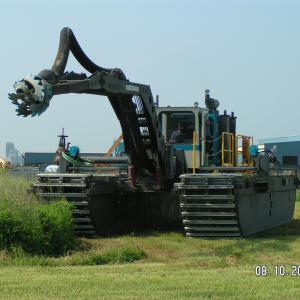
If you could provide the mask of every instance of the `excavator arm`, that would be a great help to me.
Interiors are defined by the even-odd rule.
[[[123,72],[119,69],[108,69],[100,67],[93,63],[85,54],[80,47],[72,31],[68,28],[64,28],[61,32],[59,49],[54,63],[51,70],[43,70],[36,76],[28,76],[18,82],[14,86],[15,92],[8,96],[17,107],[17,114],[25,117],[30,115],[34,116],[42,114],[48,107],[53,96],[62,94],[75,93],[91,94],[107,96],[121,125],[126,153],[128,154],[131,165],[140,173],[157,174],[157,172],[164,172],[163,158],[164,156],[164,142],[160,127],[159,121],[155,109],[155,105],[151,91],[150,86],[128,81]],[[70,50],[77,60],[91,75],[89,76],[72,72],[65,72],[65,70]]]

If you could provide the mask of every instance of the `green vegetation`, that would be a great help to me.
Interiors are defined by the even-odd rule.
[[[299,294],[299,284],[300,276],[294,276],[276,277],[274,269],[275,265],[284,265],[289,272],[294,264],[300,265],[300,202],[296,204],[296,218],[292,223],[248,239],[217,240],[203,239],[187,239],[182,234],[173,232],[167,233],[155,233],[144,236],[124,236],[111,238],[81,239],[77,249],[64,256],[55,258],[51,257],[31,256],[16,252],[8,253],[4,251],[0,252],[0,299],[32,298],[37,299],[100,299],[221,299],[225,298],[256,299],[297,299]],[[272,275],[264,277],[256,277],[255,270],[256,265],[267,265]]]
[[[299,299],[299,284],[300,276],[275,276],[275,265],[284,265],[290,274],[293,265],[300,265],[300,200],[296,204],[295,220],[291,223],[247,239],[187,239],[181,233],[171,232],[162,233],[154,232],[143,236],[131,235],[108,238],[86,239],[78,239],[74,249],[59,257],[30,254],[20,247],[16,246],[0,251],[0,299],[107,299],[221,299],[225,298],[258,299]],[[268,265],[271,275],[266,277],[256,276],[255,269],[257,265]],[[29,195],[24,194],[27,200],[33,201]],[[52,213],[56,216],[55,208]]]
[[[105,247],[105,245],[95,246],[89,245],[89,240],[83,240],[77,245],[77,249],[64,256],[57,257],[33,255],[26,253],[19,247],[13,248],[9,251],[4,251],[0,252],[0,266],[49,266],[53,267],[64,266],[86,266],[110,264],[130,263],[144,258],[147,256],[145,252],[137,246],[125,243],[119,246]]]
[[[25,178],[13,177],[6,173],[1,173],[0,180],[0,248],[5,249],[11,252],[24,252],[33,254],[50,255],[61,255],[74,248],[74,240],[72,217],[70,204],[62,200],[49,205],[45,204],[39,204],[33,196],[26,191],[30,188],[30,184]]]

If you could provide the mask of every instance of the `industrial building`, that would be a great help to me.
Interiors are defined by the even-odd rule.
[[[25,152],[23,155],[23,166],[31,166],[38,167],[38,168],[40,172],[44,172],[45,169],[48,165],[53,164],[56,154],[53,152]],[[80,153],[80,157],[91,160],[95,160],[100,157],[104,155],[104,153]]]
[[[276,156],[279,163],[284,167],[295,167],[300,168],[300,135],[293,135],[295,136],[280,137],[276,138],[260,139],[259,142],[259,148],[264,148],[273,151]]]

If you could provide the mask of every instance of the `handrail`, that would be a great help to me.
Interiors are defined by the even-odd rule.
[[[196,157],[196,131],[193,131],[193,159],[192,164],[193,170],[193,174],[195,174]]]
[[[234,164],[234,139],[235,137],[233,133],[226,132],[222,132],[221,147],[221,163],[222,167],[225,166],[233,166]],[[229,153],[229,155],[224,155],[227,153]],[[227,163],[226,160],[227,156],[228,158]],[[228,141],[228,137],[229,139],[229,144]],[[226,141],[226,146],[225,144]]]

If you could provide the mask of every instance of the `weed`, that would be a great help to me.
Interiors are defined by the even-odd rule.
[[[0,173],[0,248],[10,250],[16,247],[22,248],[25,252],[33,254],[50,255],[61,255],[74,248],[75,238],[74,240],[71,206],[67,201],[63,200],[50,204],[40,204],[33,195],[29,195],[27,191],[31,183],[23,178],[13,177],[5,173]]]

